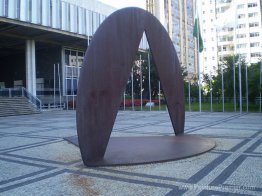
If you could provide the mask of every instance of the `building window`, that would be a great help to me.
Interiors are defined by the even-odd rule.
[[[258,27],[259,25],[259,23],[257,22],[253,22],[255,23],[249,23],[249,27]]]
[[[226,40],[226,36],[220,36],[219,39],[220,42],[225,42]]]
[[[237,28],[242,29],[240,28],[245,28],[247,26],[244,24],[239,24],[238,23]]]
[[[237,4],[237,9],[243,9],[244,8],[244,4],[239,4],[238,6]]]
[[[257,53],[251,53],[251,57],[261,57],[261,53],[255,52]]]
[[[254,33],[250,33],[250,37],[258,37],[259,36],[259,32],[252,32]]]
[[[246,34],[237,34],[237,38],[246,38]]]
[[[246,48],[246,44],[237,44],[237,48]]]
[[[220,42],[233,41],[233,36],[220,36],[219,39]],[[212,42],[214,39],[213,37],[213,39]]]
[[[227,41],[233,41],[233,36],[229,36],[228,38],[227,36]]]
[[[248,3],[248,8],[255,7],[257,7],[257,3]]]
[[[252,42],[254,43],[250,43],[250,47],[256,47],[260,46],[260,43],[258,42]]]
[[[238,17],[238,19],[245,18],[245,14],[239,14]]]
[[[220,12],[223,13],[227,10],[226,9],[225,7],[221,7]]]
[[[75,50],[69,49],[65,49],[64,52],[64,93],[67,97],[69,95],[73,96],[77,94],[78,78],[79,80],[80,71],[83,63],[84,57],[84,52],[82,51]]]
[[[215,58],[216,57],[212,56],[212,60],[215,60]]]
[[[247,56],[247,54],[245,53],[241,53],[239,56],[242,58],[246,58]]]
[[[258,16],[258,12],[253,12],[255,13],[248,13],[248,17],[257,17]]]

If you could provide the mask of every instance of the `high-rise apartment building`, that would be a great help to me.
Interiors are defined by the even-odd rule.
[[[198,11],[201,21],[201,31],[204,43],[204,50],[200,56],[200,63],[201,71],[207,74],[214,74],[218,67],[218,63],[222,61],[224,56],[229,55],[237,54],[246,60],[247,63],[255,63],[261,58],[262,46],[262,38],[261,15],[261,0],[243,0],[239,1],[235,0],[201,0],[201,5],[198,4]]]
[[[163,25],[166,27],[166,23],[164,11],[165,11],[164,6],[164,0],[146,0],[146,10],[153,14],[153,15],[157,17],[162,24]]]
[[[164,16],[165,20],[161,21],[165,26],[172,40],[174,45],[181,64],[182,66],[186,67],[187,71],[188,71],[189,75],[195,75],[197,71],[195,60],[195,47],[193,35],[193,25],[194,21],[193,8],[193,0],[147,0],[147,10],[154,14],[155,16],[159,18],[158,13],[160,13],[160,17]]]

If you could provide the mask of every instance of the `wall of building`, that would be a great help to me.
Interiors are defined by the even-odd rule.
[[[112,12],[113,8],[106,9],[104,4],[104,10],[98,9],[102,3],[93,0],[91,1],[80,1],[51,0],[36,0],[32,1],[22,0],[9,0],[11,1],[0,0],[0,17],[6,17],[12,19],[49,27],[69,32],[76,33],[81,35],[92,36],[98,27],[103,21],[106,17],[105,13],[106,14]],[[88,4],[90,6],[85,6]],[[97,11],[101,11],[100,13]]]
[[[200,27],[201,33],[203,40],[204,49],[202,53],[200,55],[200,72],[203,73],[214,75],[216,73],[217,69],[217,61],[218,63],[217,54],[217,36],[219,37],[217,34],[217,30],[215,26],[214,25],[217,16],[216,11],[216,4],[215,0],[212,0],[208,1],[202,1],[200,7],[201,5],[201,9],[198,10],[200,17],[201,25]],[[221,36],[223,36],[223,32],[221,32]]]
[[[107,16],[114,12],[117,9],[113,7],[109,5],[108,5],[96,0],[62,0],[62,1],[77,5],[78,6],[104,15]]]

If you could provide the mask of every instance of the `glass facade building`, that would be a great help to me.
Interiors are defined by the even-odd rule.
[[[8,65],[0,75],[0,83],[3,88],[12,88],[17,86],[18,80],[20,86],[28,87],[29,91],[40,98],[44,94],[46,98],[54,91],[61,91],[63,96],[67,96],[71,97],[76,96],[78,80],[86,49],[91,41],[94,34],[106,17],[117,9],[96,0],[7,0],[0,0],[0,59],[3,63]],[[145,49],[148,45],[144,34],[139,47]],[[27,75],[31,69],[33,72]]]

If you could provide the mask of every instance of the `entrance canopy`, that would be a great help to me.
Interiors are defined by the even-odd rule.
[[[88,37],[84,35],[81,35],[60,30],[29,23],[14,20],[5,18],[0,18],[0,37],[1,35],[0,44],[0,59],[3,55],[5,56],[11,53],[18,52],[24,52],[24,45],[26,40],[34,40],[37,42],[48,44],[52,44],[60,46],[66,46],[74,48],[86,49],[87,45],[87,41]]]

